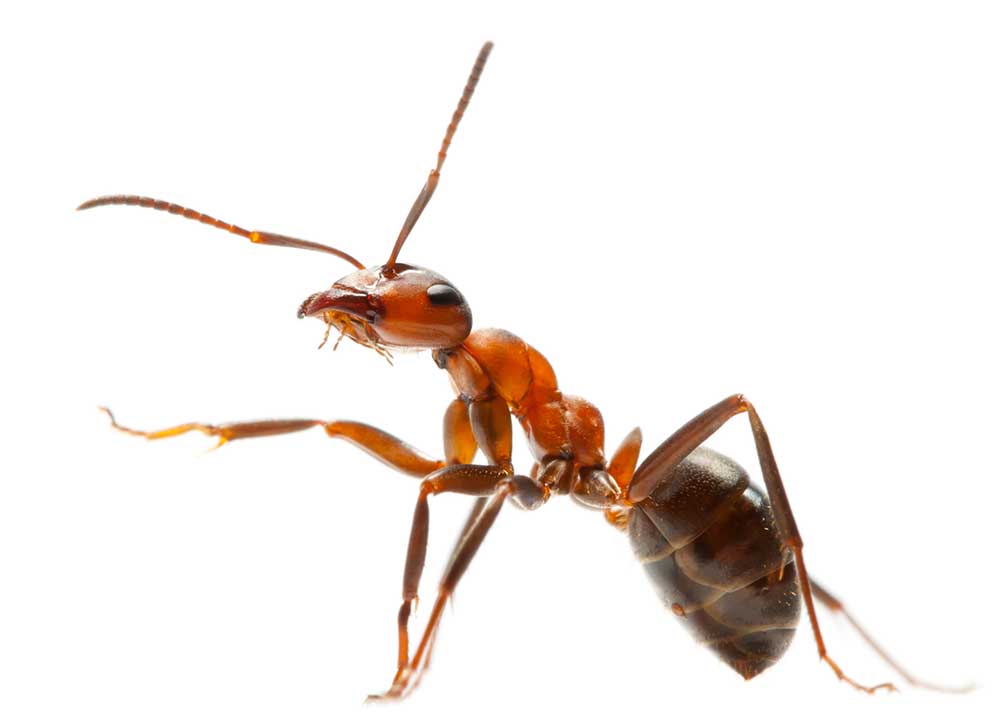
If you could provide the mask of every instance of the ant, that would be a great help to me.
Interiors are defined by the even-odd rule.
[[[752,403],[742,395],[729,396],[692,418],[638,464],[642,437],[638,427],[628,434],[609,460],[605,457],[602,413],[587,400],[562,393],[548,359],[513,333],[498,329],[472,330],[471,310],[465,298],[449,280],[434,271],[398,262],[400,251],[436,190],[452,139],[473,95],[493,45],[487,41],[479,53],[442,142],[436,164],[409,211],[386,263],[368,268],[350,254],[327,245],[263,231],[251,231],[173,203],[133,195],[102,196],[79,205],[80,210],[109,205],[132,205],[169,212],[236,234],[258,244],[306,249],[332,254],[358,268],[328,289],[309,296],[299,307],[298,316],[317,318],[326,325],[325,344],[331,329],[391,361],[392,349],[430,350],[437,366],[447,372],[457,394],[444,413],[444,457],[429,457],[389,433],[361,422],[287,419],[216,424],[188,423],[148,432],[121,426],[105,407],[113,427],[151,441],[197,431],[217,438],[219,446],[237,439],[285,434],[321,426],[330,437],[347,439],[393,469],[421,480],[408,544],[397,624],[398,646],[396,673],[387,691],[369,700],[402,699],[412,691],[426,668],[445,606],[506,502],[534,511],[555,495],[567,495],[585,507],[603,512],[607,522],[628,533],[634,552],[665,605],[694,636],[748,681],[778,661],[790,644],[804,603],[820,658],[841,679],[860,691],[895,690],[893,683],[865,686],[847,675],[828,653],[815,612],[815,600],[844,616],[871,648],[910,685],[950,692],[969,690],[935,685],[916,679],[894,661],[833,595],[809,577],[803,556],[803,545],[764,425]],[[424,567],[429,529],[429,497],[447,493],[477,498],[448,562],[420,642],[411,655],[408,625]],[[701,446],[728,420],[743,413],[749,420],[766,491],[760,490],[734,460]],[[513,416],[522,427],[535,461],[530,475],[516,474],[511,461]],[[482,450],[488,464],[472,464],[477,450]]]

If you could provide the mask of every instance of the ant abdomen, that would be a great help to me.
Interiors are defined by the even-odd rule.
[[[628,521],[631,544],[662,601],[699,640],[748,680],[775,663],[790,644],[800,613],[799,587],[792,557],[782,547],[767,497],[751,483],[746,471],[728,457],[700,446],[655,487],[650,495],[634,507]]]

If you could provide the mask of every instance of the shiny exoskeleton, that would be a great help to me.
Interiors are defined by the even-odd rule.
[[[224,424],[187,423],[147,433],[113,423],[118,430],[156,440],[196,430],[217,437],[220,445],[236,439],[283,434],[321,426],[330,437],[348,440],[393,469],[421,479],[404,568],[395,676],[389,689],[377,698],[400,698],[412,691],[426,665],[446,603],[507,499],[530,511],[556,495],[567,495],[587,507],[602,511],[608,522],[628,531],[634,549],[664,604],[705,644],[748,680],[778,660],[789,644],[804,603],[820,655],[840,678],[867,692],[892,685],[863,686],[849,678],[827,654],[815,614],[813,598],[844,614],[883,658],[911,683],[923,686],[886,656],[834,598],[808,578],[802,554],[802,543],[763,423],[752,404],[741,395],[731,395],[689,420],[637,466],[642,434],[633,429],[609,460],[605,458],[603,417],[591,402],[562,393],[548,359],[514,334],[499,329],[472,330],[472,314],[466,299],[451,282],[436,272],[396,261],[402,247],[436,189],[451,140],[471,98],[493,45],[487,42],[479,53],[441,146],[437,162],[409,212],[386,263],[368,268],[350,254],[326,245],[268,232],[248,230],[172,203],[131,195],[97,197],[79,208],[124,204],[163,210],[239,235],[257,244],[298,248],[333,254],[358,268],[328,289],[309,296],[299,307],[298,316],[320,319],[327,328],[391,360],[393,349],[431,349],[434,362],[450,376],[456,395],[444,413],[444,457],[428,456],[381,429],[349,420],[282,419]],[[466,494],[477,499],[446,568],[420,642],[411,656],[408,625],[424,566],[429,530],[429,497],[444,493]],[[766,492],[754,486],[738,464],[701,446],[727,419],[744,414],[749,418]],[[513,418],[521,425],[535,461],[529,475],[516,474],[511,458]],[[478,449],[486,464],[472,464]]]
[[[771,507],[765,494],[750,482],[748,474],[736,462],[708,448],[698,447],[666,478],[658,481],[651,495],[633,508],[629,517],[629,534],[633,549],[664,603],[701,641],[748,680],[777,661],[790,644],[801,611],[799,584],[791,554],[785,550],[774,527]]]

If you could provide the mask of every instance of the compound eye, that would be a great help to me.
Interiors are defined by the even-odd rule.
[[[447,284],[439,283],[430,286],[427,290],[428,298],[432,306],[454,306],[463,303],[463,297],[455,288]]]

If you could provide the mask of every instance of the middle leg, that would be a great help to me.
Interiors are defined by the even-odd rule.
[[[413,659],[400,667],[389,689],[385,693],[368,697],[368,701],[374,701],[403,698],[414,688],[429,664],[430,655],[445,606],[496,519],[507,497],[516,493],[517,485],[513,481],[503,484],[491,498],[481,498],[482,504],[474,507],[461,538],[455,548],[439,585],[438,594]]]
[[[414,604],[417,600],[419,585],[425,563],[429,529],[429,497],[444,492],[465,494],[483,498],[508,489],[515,502],[523,508],[532,509],[544,503],[549,491],[531,478],[514,474],[511,463],[512,429],[509,411],[504,401],[498,396],[472,402],[454,401],[445,418],[445,433],[446,449],[474,451],[476,447],[482,448],[489,465],[453,464],[433,472],[423,480],[415,508],[404,569],[402,601],[397,618],[398,636],[397,668],[393,683],[386,695],[399,696],[413,668],[410,662],[408,623]],[[458,565],[468,541],[489,509],[489,504],[476,503],[449,562],[449,571]],[[466,438],[466,443],[459,444],[450,439]],[[424,640],[421,652],[429,648],[429,642]],[[435,630],[437,620],[431,612]]]

